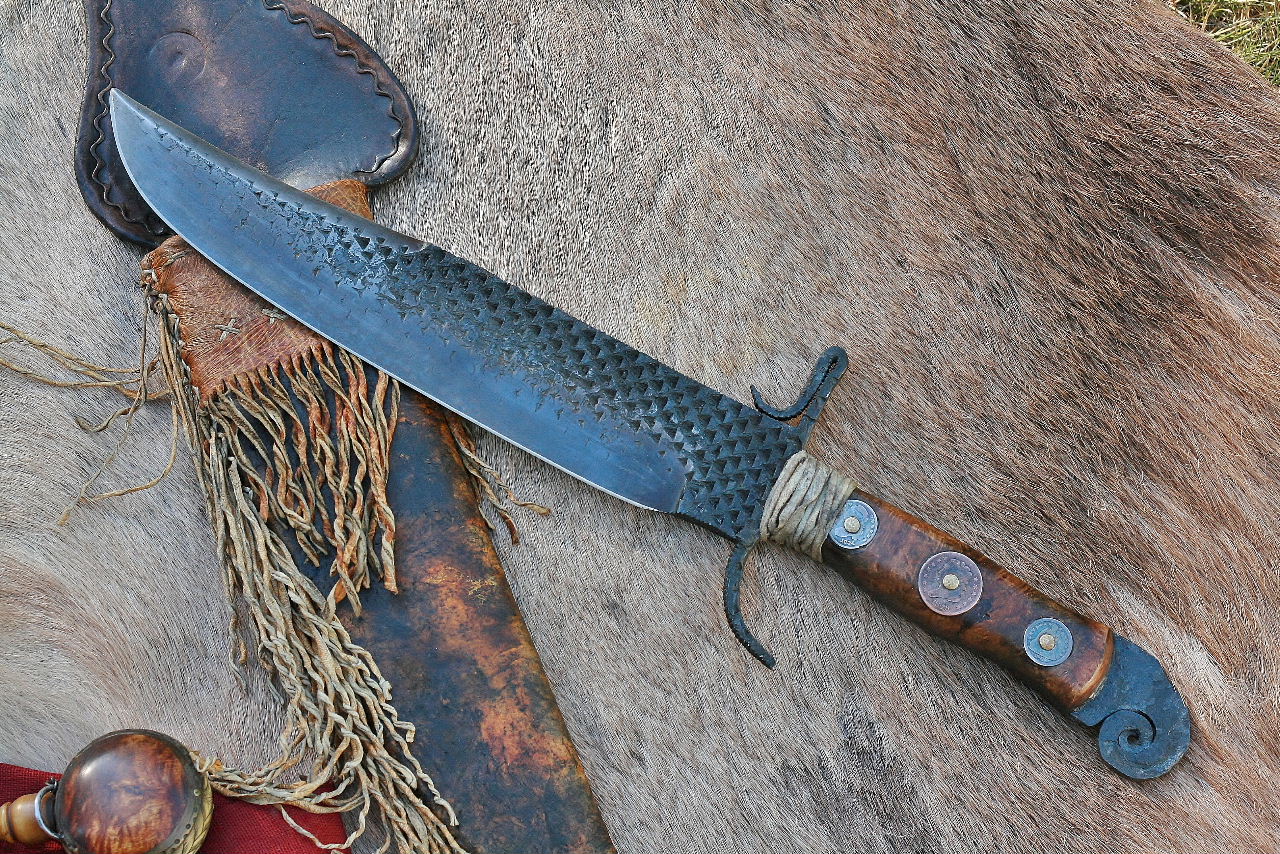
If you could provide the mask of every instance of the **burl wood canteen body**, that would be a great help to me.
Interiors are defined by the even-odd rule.
[[[39,791],[0,806],[0,842],[33,845],[56,839],[69,854],[195,854],[207,835],[213,810],[210,782],[197,768],[187,748],[164,734],[143,730],[126,730],[109,734],[92,742],[71,760],[62,778]]]

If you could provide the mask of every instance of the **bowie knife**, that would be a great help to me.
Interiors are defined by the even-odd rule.
[[[1079,723],[1098,727],[1097,744],[1106,763],[1131,778],[1148,779],[1165,773],[1184,755],[1190,740],[1189,711],[1159,662],[1140,646],[1045,595],[958,540],[853,487],[851,481],[804,453],[807,438],[848,360],[838,347],[824,353],[795,405],[773,408],[753,388],[753,407],[711,389],[445,250],[377,225],[258,172],[113,89],[110,98],[115,141],[131,179],[155,213],[214,264],[302,323],[469,420],[607,493],[645,508],[685,518],[719,533],[735,545],[725,576],[724,601],[729,624],[745,647],[769,667],[775,661],[745,625],[738,600],[743,561],[761,536],[795,548],[830,566],[924,629],[994,660]]]

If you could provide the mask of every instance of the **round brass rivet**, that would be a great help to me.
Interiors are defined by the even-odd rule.
[[[944,588],[948,590],[956,590],[960,585],[960,579],[955,573],[948,573],[941,578],[941,583]]]
[[[843,522],[843,527],[845,531],[851,534],[856,534],[862,530],[862,524],[860,520],[854,516],[846,516]]]
[[[1057,644],[1056,638],[1051,633],[1042,633],[1038,639],[1038,643],[1041,649],[1048,651],[1054,650]]]

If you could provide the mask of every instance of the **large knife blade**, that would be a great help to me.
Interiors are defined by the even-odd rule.
[[[963,543],[854,488],[847,479],[802,452],[809,432],[845,364],[844,352],[833,347],[818,365],[795,406],[775,410],[756,397],[754,408],[723,395],[436,246],[402,235],[315,199],[234,159],[114,90],[110,102],[117,146],[131,178],[151,208],[176,232],[223,270],[308,326],[452,410],[589,483],[627,501],[703,524],[737,544],[725,577],[725,609],[735,633],[753,654],[772,667],[773,660],[744,625],[738,605],[738,584],[747,551],[762,534],[821,559],[924,628],[996,661],[1085,725],[1100,725],[1098,741],[1104,760],[1129,777],[1148,778],[1164,773],[1185,753],[1191,735],[1187,708],[1158,661],[1141,647],[1036,590]]]

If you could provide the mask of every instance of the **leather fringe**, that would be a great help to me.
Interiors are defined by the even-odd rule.
[[[259,661],[276,680],[287,706],[278,759],[256,771],[233,770],[213,759],[201,759],[214,787],[223,794],[255,802],[294,805],[313,812],[353,812],[356,818],[345,848],[376,823],[385,834],[378,851],[464,854],[451,830],[457,819],[411,751],[415,728],[398,717],[389,686],[369,653],[353,641],[336,614],[339,602],[347,599],[358,613],[360,592],[376,577],[394,591],[394,517],[387,501],[387,471],[399,400],[398,384],[380,372],[370,387],[361,361],[325,343],[286,365],[242,377],[201,401],[180,353],[179,323],[166,295],[149,290],[152,307],[162,321],[160,356],[180,419],[188,432],[206,493],[233,610],[233,638],[242,639],[238,621],[249,618]],[[284,536],[291,532],[306,559],[314,563],[331,554],[335,584],[327,596],[300,570]],[[318,757],[300,780],[296,767],[304,755]],[[249,656],[240,639],[242,663]]]

